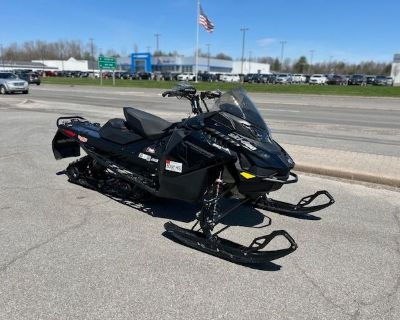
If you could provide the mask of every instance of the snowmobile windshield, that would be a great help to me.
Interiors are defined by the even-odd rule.
[[[244,120],[251,124],[259,129],[269,131],[269,130],[266,124],[258,110],[254,104],[250,99],[247,94],[245,90],[239,88],[227,92],[222,95],[216,102],[215,107],[222,111]]]

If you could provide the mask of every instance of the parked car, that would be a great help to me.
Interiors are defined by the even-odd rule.
[[[163,75],[161,71],[155,71],[154,73],[153,71],[152,79],[158,81],[165,79],[163,77]]]
[[[365,75],[357,74],[353,75],[352,75],[348,81],[348,84],[351,85],[360,85],[362,86],[367,84]]]
[[[88,78],[89,76],[89,72],[80,72],[79,77],[82,78]]]
[[[162,76],[163,80],[168,81],[172,81],[173,79],[173,74],[170,72],[162,72]]]
[[[217,81],[217,77],[216,75],[211,73],[206,72],[201,75],[201,79],[202,81],[211,82]]]
[[[143,71],[141,72],[137,72],[135,75],[135,79],[142,80],[151,80],[152,78],[152,74],[148,72]]]
[[[180,81],[194,81],[195,79],[195,74],[193,73],[187,72],[183,72],[185,73],[182,73],[177,76],[177,80]]]
[[[305,75],[303,74],[293,74],[292,77],[292,82],[295,83],[305,83],[306,79]]]
[[[378,75],[380,76],[376,76],[373,84],[375,85],[386,86],[387,84],[387,77],[382,75]]]
[[[366,84],[368,84],[372,85],[375,81],[376,76],[374,75],[367,75],[366,78]]]
[[[268,77],[268,83],[271,84],[275,84],[276,82],[276,80],[277,74],[269,74]]]
[[[34,72],[31,72],[27,73],[22,73],[18,74],[18,77],[26,81],[30,84],[34,84],[39,85],[41,84],[41,80],[38,74]]]
[[[326,82],[329,85],[347,85],[347,78],[345,76],[339,75],[333,75],[329,77],[328,78]]]
[[[276,76],[275,83],[280,84],[291,84],[292,82],[292,78],[290,74],[279,74]]]
[[[252,73],[248,73],[250,74],[245,75],[243,79],[244,82],[255,83],[261,82],[260,81],[260,77],[261,75],[257,73],[256,74]]]
[[[327,82],[327,77],[325,75],[321,74],[312,74],[309,80],[309,84],[312,85],[317,85],[315,84],[321,85],[325,85]]]
[[[394,79],[391,77],[386,77],[387,81],[386,85],[389,86],[393,86],[394,84]]]
[[[269,83],[270,78],[271,74],[260,74],[259,79],[260,81],[258,82],[263,83]]]
[[[240,82],[240,76],[237,74],[223,74],[220,79],[221,81],[226,82]]]
[[[129,73],[127,72],[123,72],[117,71],[119,72],[115,72],[115,78],[118,79],[129,79]]]
[[[10,93],[21,92],[25,94],[29,93],[29,86],[28,82],[22,79],[18,78],[18,76],[11,72],[0,72],[0,94],[5,94]]]

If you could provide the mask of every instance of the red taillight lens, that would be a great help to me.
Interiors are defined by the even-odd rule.
[[[77,134],[70,130],[66,129],[61,129],[62,132],[69,137],[76,137],[77,135]]]

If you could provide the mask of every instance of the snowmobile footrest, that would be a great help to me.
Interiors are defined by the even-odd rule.
[[[247,247],[225,239],[213,235],[211,239],[207,239],[202,232],[185,229],[176,225],[171,222],[167,222],[164,226],[167,233],[185,245],[195,249],[230,261],[235,263],[246,264],[256,264],[265,263],[285,256],[291,253],[297,249],[297,245],[293,238],[284,230],[277,230],[272,232],[271,234],[260,237],[254,239],[252,243]],[[286,238],[290,244],[289,248],[271,251],[262,251],[271,241],[273,239],[278,236],[282,236]]]
[[[272,199],[265,196],[261,197],[254,202],[254,206],[257,208],[262,209],[281,214],[295,217],[309,214],[309,213],[321,210],[333,204],[335,201],[328,191],[323,190],[315,193],[315,194],[304,197],[296,204],[292,204]],[[324,203],[310,206],[311,203],[320,196],[325,195],[328,199],[328,201]]]

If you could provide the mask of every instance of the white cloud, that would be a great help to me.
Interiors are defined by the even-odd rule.
[[[257,41],[258,45],[263,48],[264,48],[278,41],[276,40],[278,39],[272,38],[263,38],[258,40]]]

